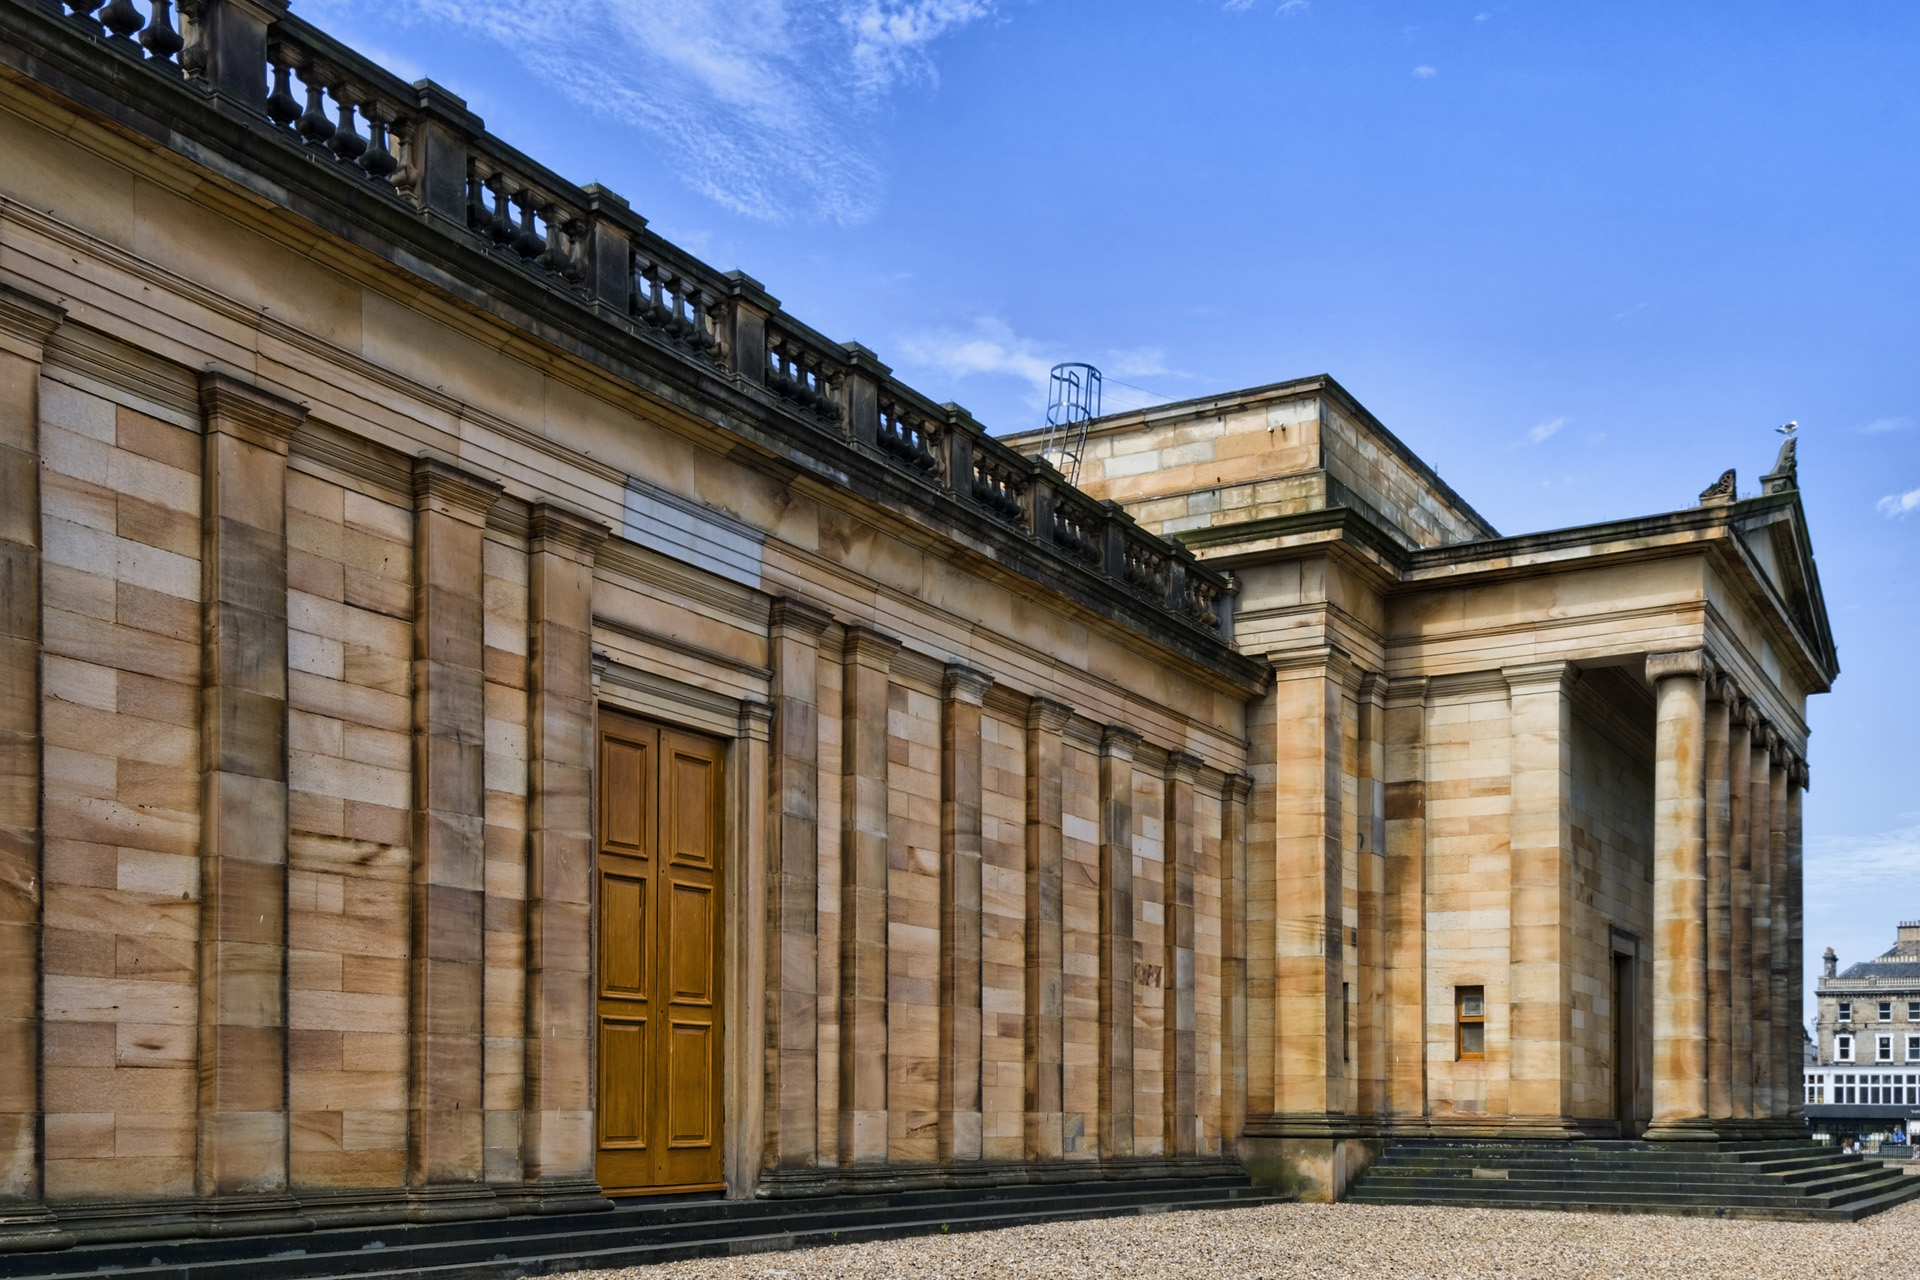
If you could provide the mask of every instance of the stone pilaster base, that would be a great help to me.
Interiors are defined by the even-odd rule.
[[[1240,1161],[1252,1179],[1292,1195],[1305,1203],[1332,1203],[1343,1199],[1349,1186],[1379,1157],[1388,1142],[1376,1123],[1342,1115],[1310,1114],[1250,1118],[1236,1145]]]
[[[67,1248],[75,1243],[74,1236],[59,1225],[52,1214],[38,1204],[0,1204],[0,1253],[40,1251]]]
[[[555,1178],[512,1184],[496,1184],[492,1188],[498,1200],[508,1214],[554,1215],[610,1211],[615,1207],[592,1178],[564,1179]]]
[[[196,1234],[208,1237],[219,1237],[312,1231],[315,1226],[314,1220],[303,1213],[298,1202],[289,1194],[248,1196],[242,1195],[224,1196],[199,1202],[198,1208],[199,1225]]]
[[[1650,1142],[1715,1142],[1721,1140],[1714,1122],[1705,1117],[1693,1117],[1682,1120],[1661,1122],[1657,1121],[1649,1125],[1641,1137]]]
[[[407,1220],[414,1222],[447,1222],[504,1217],[508,1210],[489,1185],[464,1184],[437,1184],[412,1189],[408,1196]]]

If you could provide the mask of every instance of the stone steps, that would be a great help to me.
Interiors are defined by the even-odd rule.
[[[1855,1220],[1920,1196],[1920,1180],[1830,1147],[1814,1148],[1805,1143],[1705,1144],[1685,1147],[1639,1142],[1477,1142],[1462,1140],[1410,1140],[1393,1143],[1353,1187],[1348,1198],[1359,1204],[1427,1204],[1809,1220]]]
[[[1239,1175],[1102,1181],[777,1200],[729,1201],[714,1197],[623,1201],[610,1212],[545,1217],[531,1216],[466,1222],[335,1228],[298,1234],[88,1245],[51,1253],[0,1255],[0,1279],[69,1280],[104,1273],[141,1280],[302,1280],[309,1277],[357,1277],[366,1280],[418,1276],[441,1280],[481,1280],[770,1251],[924,1234],[978,1230],[1055,1221],[1273,1203],[1287,1199]]]

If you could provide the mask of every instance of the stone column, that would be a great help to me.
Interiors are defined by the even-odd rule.
[[[1389,681],[1383,674],[1363,674],[1358,688],[1356,800],[1353,825],[1357,899],[1357,938],[1352,995],[1353,1037],[1349,1100],[1349,1112],[1377,1117],[1385,1111],[1387,1080],[1387,934],[1385,786],[1387,741],[1386,708]]]
[[[1100,755],[1099,948],[1098,1141],[1102,1160],[1133,1155],[1133,913],[1133,759],[1140,735],[1122,727],[1108,727],[1103,736]]]
[[[1802,1021],[1804,1005],[1803,900],[1803,838],[1802,815],[1803,794],[1809,780],[1806,760],[1795,759],[1785,798],[1786,802],[1783,879],[1785,887],[1784,916],[1786,927],[1784,946],[1787,982],[1783,1023],[1788,1033],[1790,1071],[1787,1114],[1793,1132],[1805,1132],[1803,1079],[1800,1073],[1804,1027]]]
[[[592,987],[593,801],[596,743],[591,644],[594,558],[608,532],[602,525],[545,503],[533,506],[530,523],[526,1053],[522,1148],[527,1206],[539,1212],[572,1212],[606,1206],[594,1176],[592,1069],[595,1018]]]
[[[1723,1133],[1732,1117],[1731,998],[1731,845],[1732,799],[1729,766],[1730,708],[1737,696],[1730,678],[1721,676],[1710,685],[1705,738],[1705,766],[1707,797],[1705,822],[1708,961],[1707,982],[1708,1018],[1708,1114]]]
[[[982,705],[993,678],[960,663],[948,663],[943,679],[941,776],[940,949],[940,1019],[937,1152],[941,1161],[978,1160],[982,1152],[981,1080],[981,980],[982,806],[981,731]]]
[[[1757,719],[1752,703],[1741,696],[1731,706],[1728,754],[1730,810],[1729,847],[1729,966],[1728,999],[1730,1014],[1729,1055],[1729,1126],[1739,1132],[1753,1119],[1753,1103],[1750,1064],[1752,1050],[1751,1003],[1751,808],[1750,777],[1753,735]]]
[[[1567,662],[1552,662],[1504,668],[1509,687],[1512,739],[1510,841],[1510,1108],[1516,1125],[1544,1134],[1564,1136],[1571,1111],[1572,1060],[1571,867],[1571,690],[1580,673]]]
[[[0,1233],[29,1247],[60,1248],[73,1242],[42,1208],[39,1017],[43,837],[40,818],[43,749],[40,730],[41,540],[39,385],[44,344],[66,315],[59,307],[0,285]]]
[[[844,639],[841,949],[839,1154],[842,1165],[884,1163],[888,1156],[887,1007],[888,896],[888,745],[887,724],[889,671],[900,642],[865,625],[849,624]]]
[[[1247,806],[1253,779],[1244,775],[1228,775],[1223,785],[1221,851],[1222,866],[1221,921],[1222,982],[1221,1051],[1222,1066],[1221,1115],[1222,1155],[1232,1156],[1247,1119],[1248,1066],[1248,972]]]
[[[287,718],[286,463],[289,440],[306,415],[303,408],[218,373],[202,376],[203,441],[201,779],[202,825],[200,969],[198,1193],[215,1202],[206,1208],[215,1232],[282,1229],[301,1222],[287,1193],[286,1034]]]
[[[1034,1161],[1063,1159],[1063,731],[1072,711],[1064,705],[1038,696],[1029,702],[1026,737],[1025,1014],[1025,1117],[1027,1158]]]
[[[500,486],[424,456],[414,465],[415,535],[413,706],[413,814],[410,1135],[411,1214],[417,1221],[496,1216],[504,1210],[483,1180],[482,1018],[484,869],[483,537],[486,515],[500,495]]]
[[[1164,925],[1162,1060],[1165,1151],[1170,1156],[1193,1156],[1199,1149],[1198,1087],[1200,1050],[1196,1037],[1195,950],[1195,788],[1201,759],[1176,750],[1168,755],[1165,779],[1163,881]]]
[[[1424,805],[1427,677],[1392,680],[1387,690],[1384,807],[1386,852],[1387,1044],[1388,1073],[1385,1114],[1395,1127],[1423,1126],[1427,1108],[1426,1065],[1425,830]]]
[[[1752,1080],[1753,1114],[1756,1121],[1767,1125],[1775,1118],[1777,1101],[1773,1095],[1772,1067],[1773,1047],[1773,1005],[1771,980],[1772,928],[1772,869],[1774,858],[1774,802],[1772,776],[1777,769],[1779,738],[1770,728],[1765,735],[1766,753],[1754,762],[1750,784],[1754,801],[1750,832],[1751,856],[1751,947],[1749,957],[1752,1039],[1749,1067]]]
[[[1787,882],[1789,799],[1797,757],[1783,741],[1770,772],[1769,945],[1769,966],[1764,976],[1769,988],[1769,1088],[1771,1103],[1768,1115],[1778,1128],[1785,1130],[1792,1098],[1799,1090],[1800,1036],[1791,1033],[1799,1021],[1798,1011],[1787,1008],[1788,887]]]
[[[805,1168],[816,1165],[818,976],[818,809],[819,763],[818,685],[819,639],[832,617],[823,610],[790,597],[773,602],[770,630],[771,699],[774,718],[768,756],[769,814],[766,822],[767,910],[766,1046],[764,1070],[766,1137],[764,1164],[769,1169]]]
[[[1753,924],[1759,909],[1756,899],[1754,868],[1770,855],[1771,839],[1769,772],[1774,731],[1755,708],[1751,708],[1745,810],[1747,834],[1745,864],[1736,870],[1735,952],[1737,1024],[1745,1030],[1737,1044],[1739,1088],[1744,1093],[1749,1121],[1758,1125],[1766,1115],[1767,1091],[1759,1090],[1754,1065],[1758,1039],[1754,1020],[1761,994],[1756,978],[1755,953],[1760,943]]]
[[[1714,1135],[1706,1110],[1705,733],[1705,684],[1712,671],[1703,650],[1649,654],[1646,675],[1657,689],[1653,871],[1654,961],[1654,1102],[1652,1122],[1644,1136],[1650,1140],[1712,1139]]]

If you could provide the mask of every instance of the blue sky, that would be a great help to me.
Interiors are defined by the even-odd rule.
[[[1920,637],[1920,7],[1909,3],[1741,4],[1343,3],[1339,0],[571,0],[488,6],[429,0],[299,0],[300,12],[407,76],[428,75],[466,96],[495,132],[578,181],[602,181],[715,267],[745,269],[818,330],[868,345],[934,399],[957,399],[997,431],[1038,425],[1045,368],[1061,358],[1103,366],[1110,408],[1330,372],[1507,533],[1684,507],[1728,465],[1749,492],[1774,457],[1776,423],[1799,420],[1804,494],[1845,674],[1815,706],[1808,819],[1808,957],[1832,944],[1847,963],[1889,946],[1896,917],[1920,918],[1920,705],[1909,647]]]

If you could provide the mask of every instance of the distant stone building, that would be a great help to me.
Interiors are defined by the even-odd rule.
[[[405,82],[270,0],[195,0],[182,33],[162,3],[0,4],[0,1247],[565,1211],[662,1191],[784,1196],[1247,1170],[1325,1200],[1397,1136],[1718,1139],[1794,1132],[1806,704],[1838,675],[1789,443],[1753,493],[1726,477],[1678,511],[1578,528],[1503,537],[1331,378],[1309,378],[1097,422],[1079,490],[1032,451],[904,384],[868,349],[814,332],[751,278],[702,264],[605,188],[576,186],[494,136],[445,88]]]
[[[1813,1060],[1807,1068],[1803,1095],[1810,1124],[1839,1136],[1907,1129],[1920,1120],[1920,921],[1900,922],[1894,946],[1879,956],[1851,965],[1842,973],[1831,947],[1825,953],[1823,974],[1816,987],[1817,1010]]]

